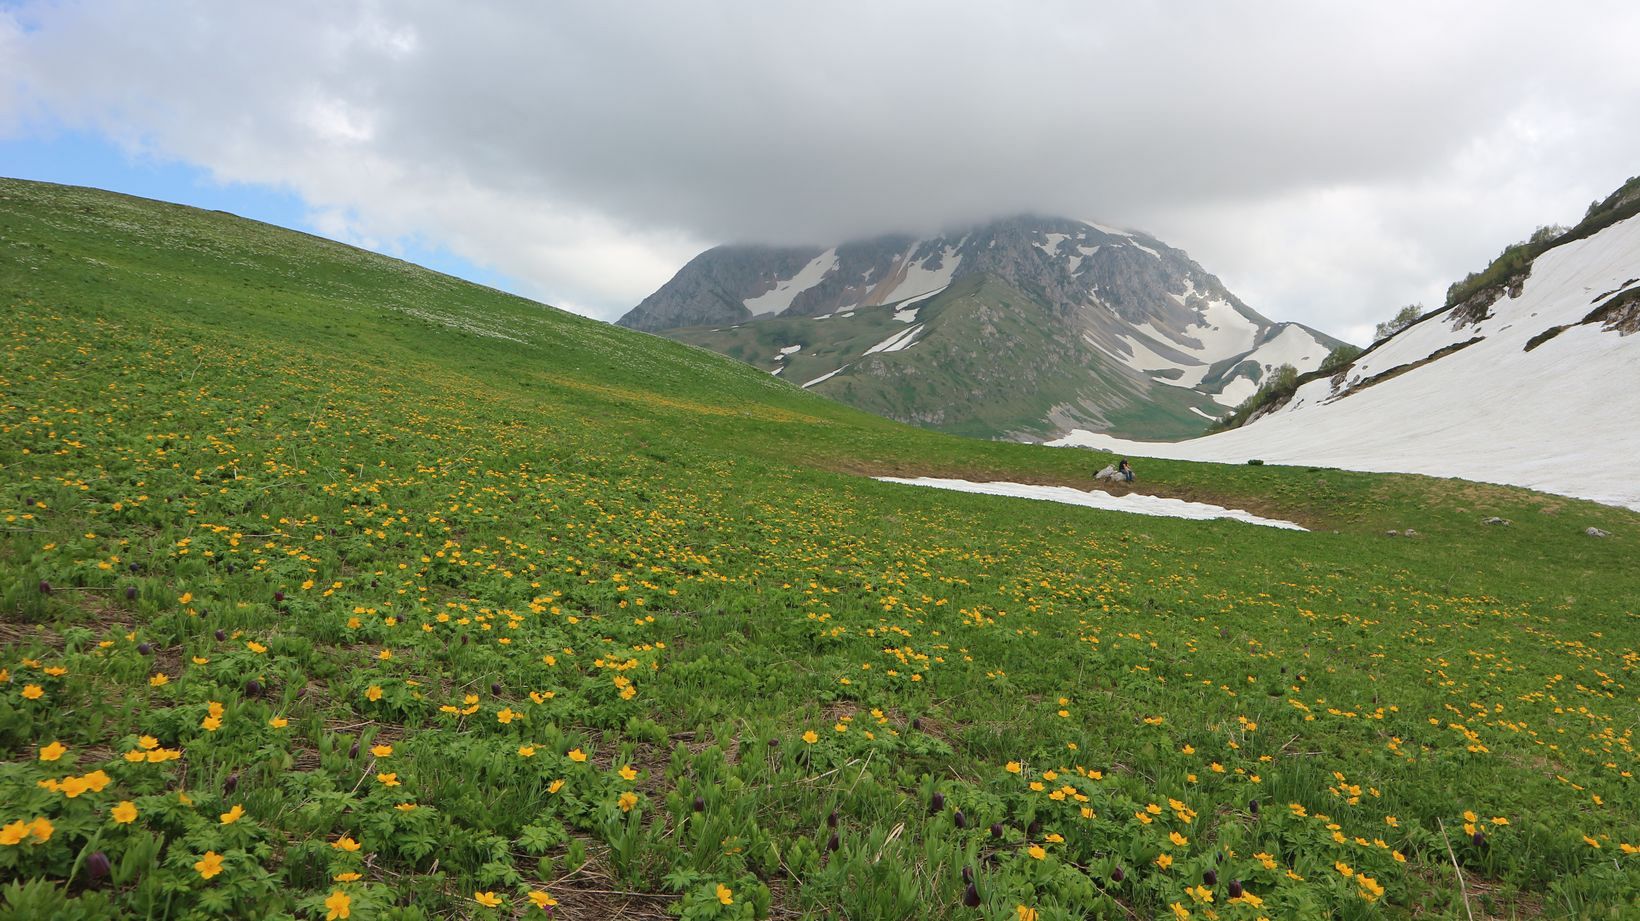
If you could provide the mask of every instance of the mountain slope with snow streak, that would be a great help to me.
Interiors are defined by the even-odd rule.
[[[719,247],[702,254],[619,321],[622,326],[657,332],[729,355],[770,371],[795,366],[787,379],[901,421],[981,436],[1041,439],[1079,427],[1133,436],[1179,438],[1195,435],[1254,389],[1276,365],[1289,360],[1302,372],[1315,368],[1338,341],[1301,326],[1274,323],[1246,305],[1184,253],[1144,233],[1060,218],[1015,217],[929,239],[890,236],[820,248]],[[806,345],[797,360],[771,361],[769,346]],[[996,297],[986,304],[972,301],[976,283]],[[883,329],[885,315],[902,327]],[[949,334],[962,325],[966,340]],[[940,309],[961,301],[959,311]]]
[[[1236,430],[1171,444],[1124,440],[1081,430],[1049,443],[1095,447],[1134,455],[1239,463],[1255,458],[1274,463],[1333,466],[1364,471],[1417,473],[1520,486],[1640,509],[1640,322],[1640,217],[1630,217],[1591,235],[1555,246],[1537,257],[1519,287],[1500,288],[1491,304],[1438,311],[1376,345],[1339,376],[1306,382],[1283,407]]]

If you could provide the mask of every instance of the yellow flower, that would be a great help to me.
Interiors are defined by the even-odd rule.
[[[58,741],[54,741],[39,750],[38,756],[40,761],[56,761],[68,750]]]
[[[1010,773],[1017,774],[1021,773],[1022,768],[1020,763],[1016,761],[1008,761],[1005,766],[1005,770]]]
[[[393,746],[385,744],[379,744],[374,746],[370,750],[372,755],[378,758],[383,758],[391,756],[394,750]]]
[[[254,641],[247,641],[246,646],[251,652],[258,654],[262,654],[266,652],[268,647]]]
[[[532,745],[525,744],[518,747],[517,752],[520,756],[527,758],[532,757],[536,752],[536,748]]]
[[[733,891],[727,886],[719,882],[716,886],[716,896],[720,904],[727,906],[733,904]]]
[[[194,867],[202,878],[208,880],[222,872],[222,856],[213,851],[206,851],[201,860],[195,863]]]
[[[337,921],[337,919],[346,919],[350,917],[351,897],[339,890],[335,890],[323,903],[327,909],[326,921]]]
[[[1171,842],[1176,846],[1182,847],[1188,845],[1188,838],[1176,831],[1172,831],[1169,836]]]
[[[410,802],[403,802],[395,805],[395,809],[402,812],[408,812],[413,811],[417,808],[417,804]]]
[[[222,726],[222,721],[220,717],[214,716],[206,716],[201,723],[201,727],[207,731],[212,732],[217,731]]]
[[[388,772],[386,773],[378,773],[375,778],[385,786],[392,787],[401,785],[397,778],[396,772]]]
[[[43,696],[43,690],[39,685],[33,684],[26,684],[22,691],[22,695],[25,699],[36,700]]]
[[[562,779],[556,779],[549,784],[546,791],[550,794],[555,794],[561,790],[566,782]]]
[[[1031,845],[1026,851],[1033,859],[1040,860],[1045,859],[1046,855],[1045,849],[1038,845]]]
[[[1169,904],[1174,916],[1175,921],[1188,921],[1191,917],[1191,912],[1180,903],[1176,902]]]
[[[806,730],[802,736],[802,740],[807,744],[815,744],[818,740],[818,734],[813,730]]]
[[[382,689],[377,685],[372,685],[367,689],[366,694],[367,699],[372,702],[380,701],[382,694]]]
[[[632,766],[628,765],[621,768],[618,773],[624,780],[631,781],[636,779],[637,772]]]
[[[349,836],[344,836],[332,843],[332,848],[352,853],[359,851],[361,846],[356,840]]]
[[[638,802],[638,796],[629,790],[620,794],[618,798],[618,806],[624,812],[629,812]]]
[[[337,882],[353,882],[362,878],[360,873],[350,871],[337,874],[332,879]]]
[[[1155,861],[1156,865],[1161,869],[1166,870],[1173,864],[1173,858],[1171,855],[1165,853],[1158,856]]]
[[[1016,908],[1017,921],[1038,921],[1038,912],[1034,908],[1019,904]]]
[[[111,810],[111,814],[116,824],[127,824],[137,819],[138,811],[133,802],[127,800],[116,804]]]
[[[1601,845],[1598,840],[1585,834],[1582,839],[1593,848],[1600,849]]]
[[[0,846],[15,846],[21,843],[29,834],[29,824],[19,820],[9,823],[0,829]]]
[[[233,824],[243,817],[244,811],[242,804],[236,804],[228,811],[220,814],[220,820],[221,824],[226,825]]]
[[[54,826],[49,820],[43,817],[36,817],[29,825],[29,833],[37,843],[45,843],[50,840],[54,831]]]
[[[588,757],[583,750],[578,747],[568,752],[569,759],[575,762],[580,763],[586,762]]]
[[[507,707],[497,713],[497,721],[503,724],[508,724],[514,720],[519,714]]]
[[[178,602],[185,605],[191,603],[193,597],[191,592],[186,592],[181,596],[179,597]]]
[[[479,891],[474,893],[473,899],[483,906],[492,908],[500,906],[503,900],[493,892],[489,891]]]
[[[268,724],[271,727],[276,729],[285,728],[288,724],[288,719],[282,717],[276,716],[269,719]]]

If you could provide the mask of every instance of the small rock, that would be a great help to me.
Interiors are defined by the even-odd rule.
[[[1487,525],[1502,526],[1510,526],[1512,522],[1510,520],[1499,517],[1491,517],[1484,519],[1483,523]]]
[[[1609,532],[1599,528],[1590,526],[1583,532],[1587,535],[1592,537],[1603,538],[1610,536]]]
[[[1409,528],[1404,531],[1404,536],[1409,538],[1413,538],[1419,536],[1418,533],[1413,529]]]
[[[1401,536],[1399,531],[1395,530],[1389,530],[1385,532],[1387,537],[1397,537]]]

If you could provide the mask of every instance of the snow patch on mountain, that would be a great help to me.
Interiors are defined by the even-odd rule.
[[[949,285],[961,262],[960,250],[961,240],[958,244],[948,246],[918,262],[906,265],[904,278],[876,302],[886,303],[936,292]],[[933,262],[939,262],[939,268],[928,267]],[[912,252],[917,251],[914,245]]]
[[[846,369],[849,365],[845,364],[839,368],[815,378],[803,384],[801,388],[806,389],[821,383],[827,380]]]
[[[867,349],[864,354],[868,355],[880,352],[892,352],[901,350],[909,346],[922,328],[922,323],[896,333]]]
[[[820,283],[838,264],[837,248],[831,248],[815,258],[790,279],[779,282],[769,292],[742,301],[745,307],[758,315],[776,313],[786,310],[798,295]]]

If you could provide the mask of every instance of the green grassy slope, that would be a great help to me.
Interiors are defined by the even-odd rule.
[[[564,917],[1070,917],[1371,918],[1631,917],[1640,907],[1634,784],[1640,515],[1512,489],[1334,471],[1146,462],[1140,487],[1301,520],[1314,534],[1153,518],[880,484],[857,473],[921,473],[1087,486],[1103,454],[955,438],[885,422],[700,349],[603,325],[339,245],[215,214],[80,189],[0,180],[0,639],[0,881],[0,917],[544,917],[533,896]],[[965,907],[964,868],[972,868],[979,908]]]

